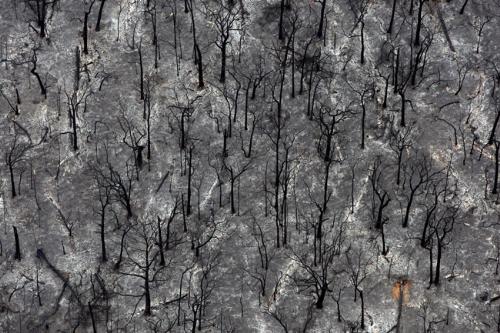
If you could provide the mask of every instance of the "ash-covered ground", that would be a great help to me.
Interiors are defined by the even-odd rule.
[[[386,0],[1,0],[0,7],[1,216],[0,221],[0,332],[500,332],[500,251],[498,167],[500,142],[497,138],[500,109],[500,3],[495,0]]]

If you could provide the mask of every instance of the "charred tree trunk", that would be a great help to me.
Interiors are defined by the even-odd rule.
[[[440,281],[440,271],[441,267],[442,249],[443,245],[440,238],[438,236],[437,238],[437,252],[436,265],[435,272],[434,283],[435,285],[439,285]]]
[[[322,0],[321,3],[321,7],[320,20],[318,29],[317,33],[317,37],[319,38],[323,37],[323,30],[325,13],[326,5],[327,0]]]
[[[92,326],[93,332],[93,333],[97,333],[97,330],[94,316],[93,312],[93,308],[92,307],[91,302],[88,302],[88,307],[91,319]]]
[[[158,218],[157,222],[158,234],[158,246],[160,254],[160,264],[161,266],[165,266],[164,248],[163,243],[161,228],[161,224],[160,223],[161,221],[159,217]],[[167,233],[167,240],[169,235]]]
[[[17,227],[13,226],[14,237],[15,241],[15,253],[14,258],[17,260],[21,260],[21,255],[19,238],[18,234]]]
[[[88,12],[87,10],[84,14],[84,18],[83,35],[82,33],[83,38],[83,42],[84,46],[83,49],[83,53],[87,55],[88,53],[88,17],[90,13],[91,7]]]
[[[387,106],[388,88],[389,84],[389,75],[386,79],[385,77],[385,82],[384,97],[382,107],[385,109]]]
[[[362,16],[361,21],[361,32],[360,36],[361,40],[361,48],[360,63],[363,64],[365,63],[365,51],[364,34],[364,30],[365,22],[364,24],[364,19]]]
[[[396,9],[396,1],[398,0],[393,0],[391,15],[391,17],[388,29],[387,28],[387,33],[391,34],[393,26],[395,13]]]
[[[104,6],[106,0],[101,0],[101,2],[99,10],[96,24],[95,31],[100,31],[100,26],[102,15],[103,10]]]
[[[499,167],[499,153],[500,143],[499,141],[495,141],[495,170],[493,187],[492,194],[497,194],[498,179]]]
[[[227,48],[227,42],[223,42],[221,46],[221,67],[220,78],[220,82],[224,83],[226,78],[226,60],[227,54],[226,56]]]
[[[283,39],[283,20],[285,5],[285,0],[281,0],[280,5],[280,10],[279,27],[279,32],[278,39],[281,40]]]
[[[100,232],[101,248],[101,258],[102,262],[106,262],[107,260],[106,248],[105,237],[105,210],[103,210],[101,214]]]
[[[490,133],[489,139],[488,140],[488,144],[493,144],[493,142],[495,138],[495,134],[498,122],[500,118],[500,110],[498,110],[496,115],[495,118],[492,129]]]
[[[149,257],[149,252],[146,248],[146,264],[144,282],[144,286],[145,306],[144,315],[146,316],[150,316],[151,314],[151,298],[150,294],[149,277],[149,260],[148,255]]]
[[[361,146],[360,144],[361,149],[364,149],[365,147],[365,127],[366,109],[364,103],[362,103],[362,108],[361,127]]]
[[[400,91],[401,103],[401,114],[400,125],[401,127],[405,127],[406,126],[405,115],[405,106],[406,102],[405,97],[405,93],[404,91]]]
[[[396,183],[399,187],[400,183],[401,169],[401,167],[403,151],[401,148],[398,152],[398,159],[397,174],[397,178]]]
[[[142,49],[142,40],[141,40],[138,51],[139,55],[140,76],[140,99],[143,100],[144,100],[144,81],[143,68]]]
[[[322,309],[323,307],[324,300],[326,296],[327,290],[327,288],[326,287],[322,287],[318,296],[318,298],[316,302],[316,308],[318,309]]]
[[[198,86],[200,89],[204,88],[203,68],[203,66],[202,55],[199,47],[197,43],[195,45],[195,51],[197,60],[198,76]]]
[[[417,21],[417,25],[416,29],[414,45],[417,46],[421,45],[420,44],[420,33],[422,21],[422,11],[425,0],[419,0],[418,16]]]
[[[124,248],[126,234],[128,233],[128,229],[125,229],[123,233],[121,239],[120,246],[120,250],[119,257],[117,261],[114,266],[114,269],[117,270],[120,268],[123,256],[123,252]]]
[[[359,289],[358,290],[361,302],[361,321],[360,325],[361,329],[365,330],[365,309],[364,300],[363,291]]]
[[[191,215],[191,194],[192,190],[191,186],[192,178],[192,155],[193,147],[190,147],[189,150],[188,169],[188,179],[187,198],[187,202],[186,215],[189,216]]]
[[[9,169],[11,185],[11,194],[12,198],[15,198],[17,195],[15,183],[14,173],[12,164],[10,162],[9,165]]]
[[[36,57],[35,55],[35,60],[31,63],[33,63],[33,67],[31,70],[31,72],[35,77],[36,78],[40,88],[41,93],[46,99],[47,95],[47,92],[43,82],[38,72],[36,71],[37,67],[37,62]]]
[[[403,219],[402,227],[404,228],[408,227],[409,217],[409,216],[413,201],[415,192],[413,190],[410,194],[410,198],[409,198],[405,212],[404,221]]]

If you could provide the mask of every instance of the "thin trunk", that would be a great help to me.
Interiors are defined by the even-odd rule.
[[[94,316],[92,306],[90,302],[88,302],[88,307],[91,319],[93,331],[93,333],[97,333],[97,330]]]
[[[322,0],[321,3],[321,7],[320,20],[318,29],[317,33],[317,37],[320,38],[323,36],[323,29],[325,13],[326,5],[326,1],[328,0]]]
[[[150,294],[149,277],[149,267],[146,266],[145,273],[144,291],[145,301],[145,306],[144,315],[146,316],[150,316],[151,314],[151,298]],[[146,265],[148,265],[148,261],[146,258]],[[148,255],[148,251],[146,251],[146,255]]]
[[[235,179],[233,178],[232,171],[231,172],[230,190],[231,212],[231,214],[233,214],[234,215],[236,213],[234,199],[234,183]]]
[[[389,85],[389,78],[388,76],[385,80],[385,83],[384,98],[382,107],[385,109],[387,106],[388,87]]]
[[[191,215],[191,196],[192,188],[191,190],[192,174],[192,152],[193,148],[191,146],[189,150],[188,170],[188,179],[187,198],[187,206],[186,215],[189,216]]]
[[[280,10],[279,27],[279,37],[278,35],[279,40],[282,40],[283,38],[283,25],[284,7],[284,1],[286,0],[281,0],[280,5]]]
[[[139,52],[139,56],[140,74],[140,99],[143,100],[144,100],[144,80],[143,69],[142,50],[142,40],[141,40],[138,51]]]
[[[365,51],[364,34],[364,28],[365,24],[364,22],[364,18],[361,18],[361,36],[360,34],[361,42],[361,50],[360,63],[363,64],[365,63]]]
[[[429,281],[429,286],[432,285],[433,281],[433,250],[432,252],[433,247],[432,240],[430,245],[429,243],[429,268],[430,272]]]
[[[358,290],[359,292],[361,303],[361,322],[360,326],[362,330],[363,329],[365,328],[365,318],[364,299],[363,292],[362,290]]]
[[[361,128],[361,146],[360,144],[361,149],[364,149],[365,147],[365,127],[366,109],[364,103],[362,103],[362,109]]]
[[[203,68],[203,66],[202,55],[199,47],[197,43],[195,45],[195,49],[197,61],[198,75],[198,86],[200,89],[204,88]]]
[[[396,333],[400,333],[401,331],[401,319],[402,315],[403,297],[403,285],[400,281],[399,284],[399,291],[398,306],[397,319],[395,331]]]
[[[11,184],[11,194],[12,198],[16,197],[17,195],[15,184],[14,174],[13,167],[11,163],[9,163],[9,169]]]
[[[492,194],[497,194],[498,177],[499,169],[499,154],[500,142],[496,141],[495,142],[495,170],[493,187]]]
[[[84,14],[84,18],[83,37],[83,41],[84,45],[83,52],[84,54],[88,54],[88,17],[89,15],[90,9],[89,12],[85,12]]]
[[[160,266],[165,266],[164,249],[162,236],[161,227],[161,223],[160,225],[161,220],[158,216],[157,224],[158,232],[158,246],[160,254]]]
[[[414,196],[415,191],[412,191],[410,195],[410,197],[408,201],[402,226],[404,228],[408,227],[409,217],[410,211],[412,204]]]
[[[401,148],[398,152],[398,160],[397,175],[397,179],[396,183],[399,187],[400,183],[401,170],[401,166],[403,151]]]
[[[442,245],[441,241],[438,236],[437,245],[437,256],[435,272],[434,284],[437,285],[439,285],[440,281],[440,271],[441,265],[442,249]]]
[[[467,4],[469,0],[465,0],[461,8],[459,13],[462,15],[462,13],[463,15]]]
[[[221,48],[221,69],[220,78],[220,82],[224,83],[225,82],[226,72],[226,49],[227,43],[225,42],[223,42]]]
[[[249,79],[245,93],[245,102],[244,121],[244,128],[246,132],[248,129],[248,107],[249,95],[249,91],[251,82]]]
[[[316,302],[316,308],[318,309],[322,309],[323,307],[323,303],[326,295],[327,289],[326,287],[322,287],[320,290],[320,293]]]
[[[414,45],[416,46],[420,45],[420,34],[422,19],[422,13],[423,5],[425,0],[419,0],[419,5],[418,14],[416,31]]]
[[[128,231],[129,230],[125,230],[122,235],[120,245],[120,252],[118,261],[115,263],[114,268],[116,270],[118,270],[120,267],[122,261],[123,255],[124,245],[125,241],[125,237]]]
[[[101,260],[104,262],[108,261],[107,260],[106,250],[105,237],[105,208],[104,208],[101,213],[100,233],[101,245]]]
[[[21,255],[19,238],[18,234],[17,227],[13,226],[13,229],[15,241],[15,253],[14,258],[17,260],[21,260]]]
[[[100,31],[100,26],[102,15],[104,5],[106,0],[101,0],[101,2],[98,14],[96,25],[95,31]]]
[[[401,102],[401,114],[400,125],[401,127],[405,127],[406,123],[405,118],[405,106],[406,102],[405,98],[405,94],[404,92],[400,92]]]
[[[391,34],[392,32],[393,25],[395,13],[396,7],[396,0],[393,0],[392,10],[391,13],[391,17],[388,29],[387,28],[387,33]]]
[[[488,144],[492,144],[494,140],[495,136],[495,134],[498,122],[500,118],[500,110],[498,110],[496,115],[495,118],[492,129],[490,133],[489,139],[488,140]]]

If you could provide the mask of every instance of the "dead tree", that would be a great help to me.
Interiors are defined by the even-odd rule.
[[[260,265],[254,265],[253,269],[243,267],[243,270],[258,283],[260,292],[259,293],[259,305],[261,297],[266,296],[269,277],[270,271],[270,264],[274,258],[275,252],[270,249],[268,245],[269,240],[263,230],[257,219],[253,215],[251,216],[252,222],[252,235],[255,241],[257,250],[259,255],[259,261]]]
[[[493,184],[492,194],[497,194],[498,181],[499,169],[499,160],[500,142],[496,140],[494,141],[495,149],[495,168]]]
[[[215,237],[215,233],[220,229],[221,222],[212,221],[208,224],[202,224],[198,223],[195,227],[191,229],[191,249],[194,250],[195,256],[198,259],[202,253],[202,249],[206,247]]]
[[[429,218],[429,225],[425,241],[425,247],[429,253],[429,267],[430,271],[429,278],[429,285],[439,285],[440,281],[440,274],[443,250],[449,245],[452,239],[452,232],[460,210],[460,203],[457,199],[446,203],[440,204],[434,209]],[[436,264],[434,270],[433,269],[434,249],[436,252]]]
[[[78,140],[78,128],[79,128],[77,120],[79,118],[79,114],[80,106],[83,105],[83,111],[84,113],[87,107],[88,99],[93,93],[91,89],[90,85],[85,85],[84,89],[78,90],[74,89],[71,93],[65,91],[68,109],[68,117],[70,122],[71,130],[72,147],[75,152],[79,149]]]
[[[217,281],[218,274],[217,270],[220,263],[220,252],[214,252],[212,253],[208,253],[202,259],[200,263],[200,270],[195,273],[191,270],[189,278],[189,287],[187,304],[191,313],[191,317],[184,319],[191,322],[191,333],[195,333],[198,328],[200,332],[203,328],[211,326],[210,321],[205,319],[206,315],[206,308],[217,285]]]
[[[130,164],[127,161],[123,172],[121,172],[114,167],[109,160],[109,154],[106,149],[106,161],[104,165],[95,166],[96,177],[100,177],[102,186],[108,186],[114,202],[118,202],[123,207],[127,213],[127,218],[129,219],[133,216],[132,205],[132,194],[134,183],[134,179]]]
[[[206,15],[208,20],[212,21],[217,32],[217,37],[215,44],[220,51],[221,56],[220,82],[225,82],[226,78],[227,48],[231,41],[231,37],[232,31],[239,30],[237,26],[241,17],[241,8],[239,4],[231,5],[227,5],[222,1],[216,3],[218,4],[214,7],[208,2],[203,2]]]
[[[323,259],[319,265],[315,265],[310,254],[311,251],[305,251],[305,253],[299,253],[298,250],[293,252],[293,259],[298,263],[301,268],[301,272],[296,273],[293,278],[300,291],[302,292],[311,290],[315,296],[315,305],[317,309],[323,309],[324,300],[328,293],[332,292],[332,284],[335,280],[336,276],[343,271],[335,269],[345,252],[345,224],[341,221],[334,221],[334,225],[327,235],[325,235],[324,240],[321,244],[320,252]]]
[[[55,12],[56,8],[58,4],[58,0],[24,0],[24,2],[32,14],[31,21],[36,23],[38,29],[29,24],[30,28],[34,30],[41,38],[45,38],[47,34],[47,25],[52,18]]]
[[[500,103],[495,103],[495,107],[496,111],[495,118],[488,140],[488,144],[493,144],[493,142],[496,136],[496,130],[498,122],[500,118]]]
[[[15,241],[15,253],[14,258],[17,260],[21,260],[21,255],[19,238],[17,228],[16,226],[13,226],[14,237]]]
[[[241,149],[243,153],[246,158],[251,158],[252,156],[252,152],[254,137],[256,127],[257,129],[257,124],[260,124],[262,120],[262,113],[252,112],[251,111],[252,116],[252,120],[249,138],[248,139],[248,147],[249,148],[245,149],[243,139],[243,131],[240,131]],[[247,121],[247,116],[245,116],[245,121]]]
[[[387,33],[390,34],[392,33],[393,26],[394,22],[394,20],[396,9],[397,0],[393,0],[392,3],[391,17],[390,20],[389,25],[387,29]]]
[[[385,180],[384,173],[386,167],[382,163],[381,157],[378,155],[372,166],[369,178],[370,180],[372,191],[372,218],[376,229],[380,230],[382,239],[382,254],[385,255],[387,254],[386,242],[385,241],[384,224],[389,220],[384,215],[384,210],[389,204],[391,200],[389,193],[384,187]]]
[[[398,47],[396,53],[396,69],[394,73],[395,80],[394,89],[395,93],[399,95],[401,100],[400,119],[400,126],[405,128],[406,124],[406,104],[412,101],[406,99],[406,91],[409,85],[412,75],[412,66],[408,66],[408,69],[404,66],[400,64],[401,60],[400,51],[400,47]],[[410,61],[413,61],[411,55],[410,56]]]
[[[139,76],[140,82],[140,99],[143,100],[144,100],[144,70],[142,52],[142,37],[139,44],[138,52],[139,60],[139,67],[140,73],[139,71],[140,78]]]
[[[146,137],[147,130],[142,130],[138,128],[126,114],[123,105],[119,105],[121,106],[121,116],[116,119],[118,123],[122,132],[122,137],[121,142],[131,149],[135,167],[136,171],[136,179],[139,180],[139,172],[143,167],[144,162],[143,155],[143,151],[145,148],[144,144],[142,144],[142,140]]]
[[[175,129],[178,133],[179,147],[181,151],[185,150],[188,144],[193,138],[191,137],[190,130],[194,123],[198,102],[203,97],[197,94],[193,96],[190,96],[191,91],[184,87],[182,96],[177,89],[174,89],[174,93],[175,103],[168,105],[171,115],[175,121]],[[171,127],[174,127],[172,123]]]
[[[97,198],[99,202],[99,209],[97,213],[100,217],[99,230],[101,245],[101,259],[104,263],[107,261],[106,242],[106,212],[108,208],[112,203],[112,195],[111,188],[105,180],[100,177],[99,173],[95,173],[94,176],[97,188]]]
[[[361,136],[360,145],[361,149],[365,149],[365,134],[366,112],[367,107],[366,103],[366,99],[374,96],[373,85],[373,83],[365,83],[363,87],[361,88],[356,87],[347,80],[346,81],[347,84],[354,93],[358,96],[359,100],[359,105],[361,109],[361,117],[360,121],[361,127]],[[348,107],[350,107],[350,103],[349,105]]]
[[[399,187],[401,176],[401,169],[404,155],[405,151],[408,151],[412,146],[412,134],[414,127],[413,125],[401,128],[396,128],[393,121],[391,125],[390,132],[389,145],[391,149],[396,153],[397,159],[397,164],[396,183]]]
[[[96,0],[90,0],[88,7],[84,11],[83,30],[82,34],[84,47],[83,45],[83,52],[86,56],[88,53],[88,19],[91,12],[93,6]],[[87,1],[85,0],[84,1],[84,5],[86,8],[87,4]]]
[[[196,27],[193,6],[193,0],[185,0],[185,12],[190,13],[191,23],[191,28],[193,39],[193,45],[194,63],[197,67],[198,75],[198,88],[200,89],[204,88],[203,67],[203,62],[202,53],[200,47],[198,43],[196,32]]]
[[[95,31],[100,31],[100,27],[102,16],[104,5],[106,1],[107,0],[100,0],[100,5],[98,13],[98,15],[96,23]]]
[[[417,24],[416,28],[414,44],[415,46],[419,46],[420,44],[420,33],[422,25],[422,17],[423,7],[425,3],[428,0],[418,0],[418,9]]]
[[[157,259],[159,252],[154,250],[157,244],[158,230],[154,224],[149,221],[138,221],[132,229],[131,241],[127,242],[126,250],[127,254],[127,259],[120,270],[121,275],[139,279],[142,283],[142,292],[133,296],[144,298],[144,315],[149,316],[152,314],[151,303],[151,285],[155,284],[160,274],[167,265],[160,265]]]
[[[353,249],[352,248],[348,251],[346,251],[345,255],[347,263],[347,272],[351,283],[354,288],[354,302],[357,302],[357,296],[358,294],[361,302],[361,321],[360,326],[363,330],[365,327],[365,309],[363,289],[361,287],[362,284],[368,276],[368,269],[371,263],[372,259],[365,251],[363,248],[359,248]]]
[[[234,192],[234,186],[237,180],[239,182],[240,177],[247,171],[249,170],[251,166],[252,160],[249,160],[245,163],[239,166],[236,166],[236,163],[232,162],[232,163],[227,159],[223,159],[223,164],[224,168],[228,171],[229,175],[230,187],[230,195],[231,211],[231,215],[236,213],[235,205]]]
[[[15,88],[16,96],[16,102],[12,102],[4,92],[1,86],[0,87],[0,94],[5,100],[8,104],[10,108],[13,111],[16,116],[20,114],[19,111],[19,106],[21,103],[18,90],[19,89]]]
[[[422,193],[422,188],[432,179],[436,177],[440,174],[441,170],[433,170],[433,166],[429,158],[425,156],[418,157],[418,155],[414,157],[418,160],[411,160],[404,171],[405,179],[404,178],[404,184],[409,190],[404,194],[407,200],[406,207],[402,223],[403,228],[408,227],[408,224],[411,210],[416,197]]]
[[[176,233],[172,230],[174,226],[172,225],[174,220],[179,213],[179,209],[180,201],[178,194],[174,200],[173,206],[170,211],[170,214],[165,219],[161,220],[162,225],[166,224],[166,237],[164,242],[160,242],[160,245],[168,251],[178,244],[180,241],[180,239],[175,237]]]
[[[18,127],[17,123],[14,123],[14,137],[12,142],[9,147],[5,153],[5,163],[9,170],[11,193],[12,198],[16,197],[17,195],[15,180],[15,175],[14,175],[16,168],[24,162],[26,157],[27,152],[33,147],[33,145],[29,136],[24,135]]]
[[[325,14],[326,12],[327,0],[318,0],[316,1],[320,3],[321,8],[320,12],[320,16],[318,30],[316,34],[316,35],[318,38],[322,38],[323,37],[324,29]]]
[[[45,99],[47,96],[47,92],[45,84],[42,80],[40,75],[37,70],[38,59],[37,54],[37,50],[36,46],[33,50],[33,52],[32,56],[30,60],[32,67],[30,71],[35,78],[36,78],[40,88],[41,93],[44,97]]]
[[[365,62],[365,43],[364,39],[365,17],[366,13],[368,9],[369,1],[364,0],[354,1],[350,0],[349,3],[349,7],[354,16],[355,20],[353,27],[351,31],[353,32],[359,25],[360,29],[360,35],[359,33],[360,39],[360,63],[363,65]]]

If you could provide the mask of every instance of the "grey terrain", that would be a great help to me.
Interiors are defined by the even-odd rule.
[[[489,0],[0,0],[0,332],[374,332],[500,332],[500,201],[498,183],[500,140],[497,136],[500,113],[500,1]]]

